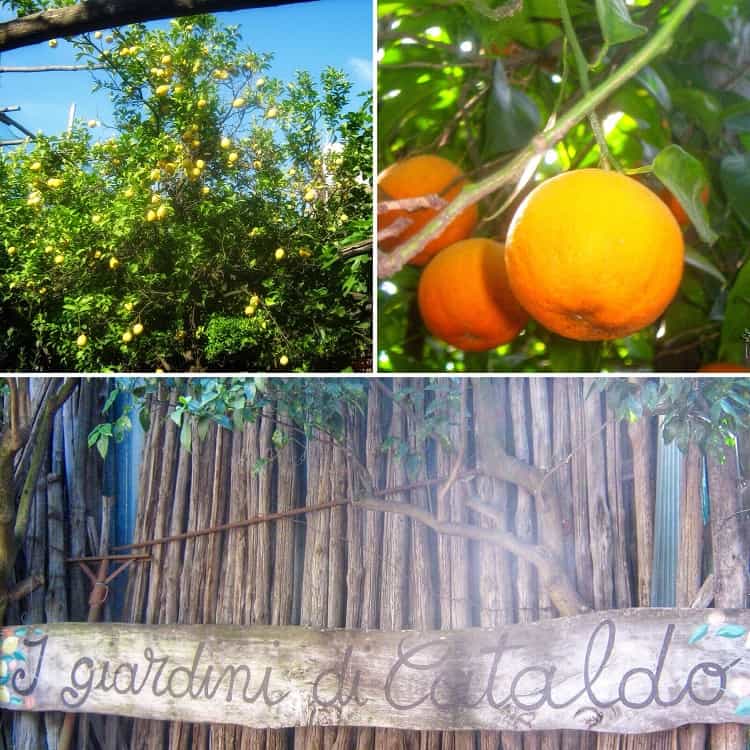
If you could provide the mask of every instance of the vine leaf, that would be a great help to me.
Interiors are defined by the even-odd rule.
[[[693,644],[705,637],[708,632],[708,626],[706,623],[695,628],[688,640],[688,644]]]

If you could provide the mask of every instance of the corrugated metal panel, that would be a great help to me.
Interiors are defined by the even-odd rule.
[[[133,538],[138,500],[138,481],[144,446],[144,432],[136,415],[131,413],[132,428],[121,443],[115,443],[109,452],[105,463],[104,478],[105,493],[110,490],[116,499],[112,533],[113,545],[129,544]],[[115,601],[113,611],[119,614],[124,603],[124,595],[126,580],[123,576],[114,580],[111,594]],[[132,403],[132,395],[121,392],[115,403],[115,418],[120,416]]]
[[[682,455],[675,443],[665,444],[662,435],[662,419],[660,417],[657,452],[656,500],[654,530],[654,555],[651,600],[651,606],[671,607],[675,606],[676,596],[676,582],[679,536],[679,513],[682,473]]]

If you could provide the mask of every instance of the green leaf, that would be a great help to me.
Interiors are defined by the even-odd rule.
[[[736,154],[727,156],[722,160],[720,168],[720,178],[722,186],[732,208],[736,215],[750,228],[750,154]]]
[[[717,635],[722,637],[731,638],[738,638],[744,636],[747,632],[746,628],[737,624],[728,623],[724,625],[717,630]]]
[[[109,410],[115,401],[119,393],[119,389],[115,388],[110,393],[107,398],[102,410],[102,414],[106,414]]]
[[[721,333],[720,358],[727,361],[739,363],[744,361],[745,353],[745,346],[744,337],[750,330],[750,261],[741,268],[727,297]]]
[[[199,440],[203,441],[206,437],[211,423],[210,417],[203,416],[199,418],[197,424],[197,431]]]
[[[672,91],[672,97],[676,105],[681,109],[710,137],[716,137],[721,132],[722,109],[717,98],[708,92],[695,88],[681,88]]]
[[[647,66],[638,73],[635,78],[639,82],[647,89],[665,110],[669,111],[672,107],[671,97],[668,88],[662,79],[658,74],[651,66]]]
[[[694,157],[676,145],[670,145],[659,153],[653,161],[653,173],[666,186],[679,202],[695,227],[702,240],[708,244],[712,244],[718,239],[718,235],[711,228],[707,211],[700,198],[701,193],[707,183],[707,177],[702,164]]]
[[[110,437],[101,434],[97,441],[96,446],[99,453],[103,460],[107,455]]]
[[[150,412],[148,406],[143,406],[139,411],[139,421],[142,428],[145,432],[149,430],[150,426]]]
[[[630,41],[644,35],[647,31],[646,27],[633,22],[630,16],[624,0],[596,0],[596,10],[602,32],[606,45],[610,46]]]
[[[541,124],[541,116],[535,103],[523,92],[510,86],[502,64],[498,59],[494,66],[492,91],[487,105],[485,121],[485,140],[482,154],[485,161],[501,154],[521,148],[527,144],[538,130]]]
[[[93,447],[96,443],[99,438],[100,430],[98,425],[92,429],[89,434],[87,440],[87,444],[89,448]]]
[[[685,262],[697,269],[715,278],[725,286],[727,283],[727,279],[717,267],[706,257],[691,246],[686,246],[685,251]]]
[[[191,451],[192,439],[192,433],[190,419],[184,419],[180,432],[180,442],[185,451],[189,453]]]

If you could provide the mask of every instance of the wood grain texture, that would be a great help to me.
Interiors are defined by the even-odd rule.
[[[746,643],[750,617],[748,610],[631,609],[602,612],[497,628],[444,631],[401,631],[325,630],[297,627],[212,625],[188,626],[65,623],[3,629],[2,654],[12,655],[3,697],[9,709],[43,711],[59,710],[262,727],[319,726],[376,726],[388,729],[504,729],[530,731],[560,728],[629,733],[663,730],[694,722],[750,722],[750,717],[737,712],[750,676]]]

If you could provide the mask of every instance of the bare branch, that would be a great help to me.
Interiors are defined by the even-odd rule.
[[[500,546],[534,565],[546,587],[553,603],[560,613],[567,616],[588,612],[589,608],[569,582],[560,563],[551,552],[542,546],[526,544],[520,541],[512,534],[506,531],[438,520],[427,510],[406,503],[385,501],[369,497],[355,501],[355,507],[361,507],[369,510],[401,514],[419,521],[441,534],[483,541]],[[480,503],[467,502],[466,506],[479,512],[487,513],[487,507]]]

